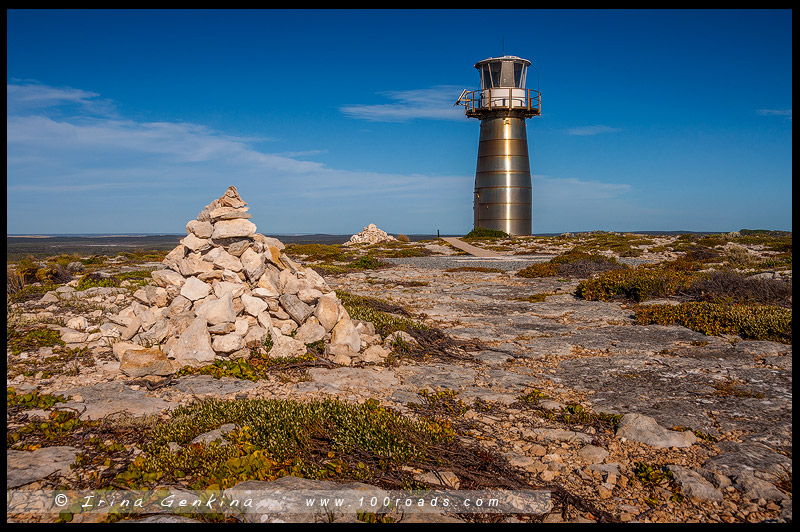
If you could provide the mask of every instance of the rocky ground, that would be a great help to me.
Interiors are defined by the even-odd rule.
[[[792,388],[790,344],[705,335],[680,326],[636,325],[626,301],[587,301],[574,296],[578,279],[517,277],[515,273],[524,266],[545,260],[564,249],[559,240],[522,240],[478,243],[502,254],[501,259],[475,259],[436,241],[425,244],[430,256],[384,259],[390,266],[325,276],[332,289],[391,302],[407,310],[413,319],[443,331],[451,341],[449,353],[404,358],[401,351],[384,361],[310,365],[300,372],[279,371],[257,381],[197,374],[154,377],[125,375],[114,352],[114,341],[82,335],[63,345],[7,351],[8,385],[16,394],[63,395],[67,402],[20,410],[9,405],[8,430],[11,434],[38,418],[49,419],[54,409],[74,409],[82,420],[112,420],[123,413],[138,419],[168,418],[170,410],[209,397],[238,400],[270,398],[308,400],[331,396],[360,404],[370,400],[414,418],[423,392],[450,398],[460,407],[451,417],[460,441],[499,458],[531,487],[569,494],[546,515],[505,517],[506,521],[739,522],[791,521]],[[9,304],[10,328],[47,327],[60,331],[91,331],[131,304],[140,284],[130,283],[115,287],[99,287],[81,291],[64,284],[52,295]],[[88,470],[72,467],[88,439],[20,446],[9,438],[7,488],[26,492],[84,483]],[[632,264],[669,260],[677,254],[662,248],[675,237],[653,237],[645,251],[634,256],[604,251]],[[438,476],[412,469],[415,479],[432,486],[459,487],[459,473],[442,468]],[[246,485],[254,489],[286,489],[286,478]],[[9,520],[49,520],[58,515],[9,513]],[[140,446],[131,442],[118,460],[123,463],[141,452]],[[264,513],[244,516],[245,520],[275,520],[281,517]],[[316,488],[315,481],[297,479],[294,488]],[[462,520],[466,517],[438,514],[436,520]],[[114,467],[108,463],[96,466],[98,471]]]

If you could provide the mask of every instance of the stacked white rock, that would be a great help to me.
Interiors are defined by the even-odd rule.
[[[343,245],[368,244],[372,244],[395,241],[396,239],[379,228],[374,224],[370,224],[366,227],[364,227],[362,232],[352,235],[349,241]]]
[[[230,186],[224,195],[210,204],[186,225],[187,235],[163,260],[164,268],[151,273],[156,285],[148,285],[133,294],[135,302],[110,319],[124,328],[114,350],[123,365],[140,367],[148,362],[132,360],[145,356],[152,358],[155,366],[162,367],[165,357],[174,368],[209,364],[218,358],[238,358],[250,356],[252,349],[264,349],[265,340],[271,337],[270,357],[293,357],[306,353],[308,344],[325,340],[327,358],[338,364],[375,361],[374,344],[379,344],[381,340],[369,323],[356,323],[351,319],[335,293],[318,273],[297,263],[282,252],[284,246],[279,240],[257,233],[246,203],[240,197],[235,187]],[[389,351],[381,352],[384,359]]]

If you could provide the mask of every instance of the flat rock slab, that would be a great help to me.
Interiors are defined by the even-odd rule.
[[[253,381],[228,377],[215,378],[209,375],[191,375],[178,378],[170,387],[185,393],[191,393],[199,396],[211,394],[221,396],[245,392],[257,387],[259,385]]]
[[[70,471],[70,467],[80,450],[70,446],[41,447],[33,451],[25,451],[7,450],[7,488],[16,488],[42,479],[54,473],[66,474]]]
[[[689,447],[697,442],[697,438],[692,432],[686,431],[680,432],[666,429],[657,424],[656,420],[648,416],[632,413],[623,416],[617,428],[616,437],[621,439],[625,438],[643,443],[658,448],[666,448],[675,447],[680,448]]]
[[[679,326],[669,326],[651,325],[645,326],[631,325],[629,326],[611,326],[580,330],[569,336],[565,341],[587,349],[606,350],[613,353],[627,354],[640,353],[653,353],[693,342],[707,341],[707,337],[701,333]]]
[[[339,367],[334,369],[318,368],[310,368],[308,374],[312,380],[299,383],[296,390],[300,393],[314,393],[318,392],[332,394],[337,394],[357,390],[365,390],[382,396],[397,386],[399,382],[390,370],[374,368],[361,368]]]
[[[404,366],[396,369],[395,373],[408,388],[417,391],[424,389],[432,390],[449,389],[455,391],[461,391],[466,385],[473,384],[478,373],[475,369],[471,368],[445,364],[429,364],[417,366]]]
[[[61,394],[68,396],[81,395],[83,402],[68,401],[63,405],[83,413],[79,416],[83,419],[100,419],[110,415],[124,413],[135,416],[152,415],[177,407],[177,403],[149,396],[145,390],[135,390],[129,386],[118,382],[103,382],[95,385],[64,390],[55,392],[56,395]]]
[[[774,449],[791,451],[791,432],[792,390],[791,370],[769,368],[758,363],[759,356],[749,353],[768,351],[768,347],[759,342],[740,341],[733,346],[705,336],[712,343],[706,346],[679,347],[664,353],[647,353],[590,357],[561,361],[555,376],[580,391],[590,390],[594,392],[588,399],[594,410],[615,413],[635,412],[653,417],[664,427],[684,426],[716,436],[722,431],[742,430],[745,438]],[[737,395],[725,391],[725,383],[738,383],[734,389],[741,393]]]
[[[724,441],[718,443],[717,446],[721,452],[704,463],[703,468],[714,471],[721,471],[729,475],[743,470],[748,471],[757,471],[765,474],[774,481],[792,469],[792,458],[776,451],[762,444],[755,442],[740,442]]]

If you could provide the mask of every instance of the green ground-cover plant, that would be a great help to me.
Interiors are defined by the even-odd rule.
[[[42,347],[64,346],[65,344],[61,339],[58,331],[44,327],[17,329],[7,328],[7,346],[11,351],[14,356],[18,355],[23,351],[28,351],[37,350]]]
[[[647,486],[656,486],[663,483],[671,481],[673,478],[673,474],[664,466],[657,466],[655,465],[637,461],[633,472],[634,478],[635,478]]]
[[[293,366],[303,366],[318,360],[318,355],[308,352],[303,355],[295,357],[271,358],[267,356],[258,356],[254,355],[249,358],[244,358],[233,360],[215,360],[212,364],[196,367],[185,366],[177,372],[176,376],[195,374],[210,375],[216,378],[229,377],[255,381],[267,378],[273,371]]]
[[[12,358],[8,360],[7,371],[7,376],[12,379],[18,375],[31,376],[39,375],[43,379],[56,374],[79,375],[81,366],[88,367],[95,366],[96,362],[94,357],[88,347],[65,348],[63,343],[55,342],[52,356],[40,357],[29,357],[24,359]],[[13,355],[19,354],[16,347],[11,349]]]
[[[528,404],[535,405],[539,404],[540,400],[549,398],[545,393],[537,389],[533,389],[532,391],[519,397],[519,401],[520,400]]]
[[[324,340],[308,344],[306,353],[299,356],[289,357],[270,357],[269,353],[274,344],[271,335],[267,335],[260,344],[251,346],[249,357],[230,360],[219,359],[210,364],[197,367],[185,366],[176,372],[176,376],[195,374],[210,375],[216,378],[227,377],[256,381],[267,378],[276,371],[282,371],[288,369],[304,368],[314,364],[324,352]]]
[[[746,305],[700,302],[686,302],[676,305],[639,305],[635,312],[635,323],[643,325],[651,324],[668,325],[677,324],[707,335],[735,334],[747,339],[775,341],[788,344],[792,344],[792,310],[787,308],[763,305]]]
[[[36,390],[29,392],[18,394],[14,387],[7,387],[7,407],[11,407],[16,406],[23,410],[36,409],[48,409],[57,403],[67,401],[63,395],[41,394]]]
[[[27,439],[33,438],[38,442],[46,441],[49,445],[64,443],[71,440],[71,433],[82,424],[76,412],[69,410],[52,410],[46,421],[34,421],[26,424],[17,430],[7,432],[7,448],[13,446],[22,450],[32,450],[39,447],[41,443],[31,444],[24,444]]]
[[[568,424],[595,425],[611,429],[617,426],[622,418],[622,414],[611,414],[603,412],[591,412],[584,409],[582,405],[576,403],[572,403],[565,406],[558,411],[554,411],[541,409],[537,411],[540,416],[551,421],[558,421]]]
[[[685,426],[672,426],[671,430],[682,432],[688,431],[693,433],[697,437],[702,440],[712,443],[718,442],[718,438],[708,433],[703,432],[699,430],[695,430]]]
[[[170,418],[156,427],[144,451],[117,480],[131,486],[149,485],[156,482],[175,481],[186,482],[192,489],[224,489],[239,481],[253,479],[269,480],[290,474],[310,478],[345,478],[365,480],[371,477],[373,468],[411,461],[424,461],[435,457],[438,447],[453,442],[454,433],[447,425],[428,419],[412,420],[371,400],[359,405],[332,399],[303,402],[283,399],[228,401],[214,399],[180,407],[171,412]],[[237,428],[222,439],[228,444],[190,444],[195,437],[225,424],[235,424]],[[169,447],[171,441],[182,448],[175,452]]]
[[[396,331],[403,331],[407,332],[413,329],[429,329],[426,325],[410,318],[410,314],[400,306],[384,300],[357,295],[341,290],[336,290],[337,295],[352,319],[368,321],[372,322],[377,332],[383,337]]]

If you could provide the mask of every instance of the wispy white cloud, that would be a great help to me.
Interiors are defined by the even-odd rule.
[[[348,117],[370,121],[385,122],[405,122],[415,119],[458,120],[464,119],[463,109],[453,105],[463,88],[449,85],[440,85],[429,88],[400,91],[390,91],[378,93],[396,102],[381,104],[361,104],[341,106],[340,110]]]
[[[447,197],[454,187],[465,190],[465,201],[470,201],[471,177],[446,177],[381,173],[332,168],[307,158],[326,150],[268,153],[258,150],[246,138],[229,135],[198,124],[174,122],[148,122],[132,120],[112,114],[98,115],[82,104],[99,97],[95,92],[50,88],[35,84],[7,85],[13,102],[38,102],[30,105],[15,104],[7,116],[7,216],[10,232],[94,232],[106,230],[124,232],[181,231],[187,219],[196,216],[198,209],[223,193],[228,185],[235,184],[253,207],[254,220],[260,219],[270,224],[263,232],[329,231],[343,233],[362,229],[367,219],[410,232],[408,224],[417,211],[444,212],[454,207],[437,205],[438,198]],[[397,210],[397,200],[405,198],[410,206]],[[101,213],[105,213],[109,221],[101,221]],[[451,213],[450,219],[458,219],[458,213]]]
[[[14,115],[37,109],[53,108],[70,104],[78,106],[88,111],[105,114],[113,113],[114,107],[109,100],[100,98],[100,94],[79,89],[52,87],[27,80],[29,82],[22,84],[13,84],[7,83],[7,115]]]
[[[590,136],[621,131],[622,129],[603,125],[593,125],[589,126],[584,126],[567,129],[565,132],[570,135],[581,136]]]
[[[756,109],[756,114],[764,116],[784,116],[788,120],[792,120],[792,109]]]

